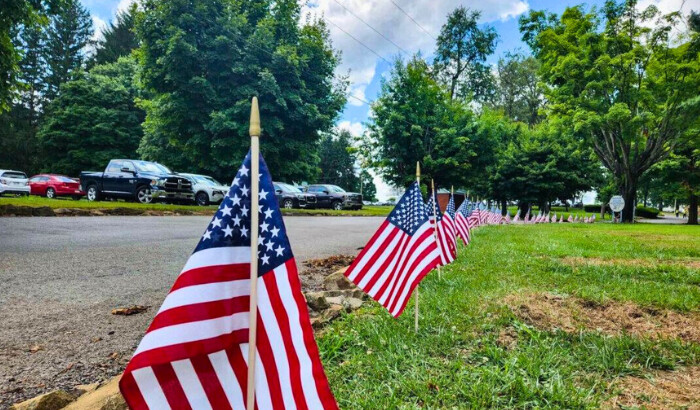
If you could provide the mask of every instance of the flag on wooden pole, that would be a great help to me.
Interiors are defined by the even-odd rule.
[[[452,262],[456,257],[456,235],[453,217],[448,214],[447,212],[443,214],[437,200],[437,192],[433,185],[433,189],[427,205],[427,209],[430,221],[434,228],[439,249],[440,249],[441,260],[440,265],[444,266]],[[454,201],[452,203],[454,210]]]
[[[241,409],[252,407],[259,409],[312,408],[335,409],[337,405],[327,382],[314,338],[294,259],[275,195],[270,174],[262,157],[258,156],[259,181],[255,173],[251,151],[237,172],[230,189],[199,241],[140,343],[120,382],[120,390],[132,409],[159,409],[182,408],[205,409]],[[257,299],[254,317],[250,304]],[[252,361],[249,348],[255,346]],[[250,273],[255,273],[253,282]]]

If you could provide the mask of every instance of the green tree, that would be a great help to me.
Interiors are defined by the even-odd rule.
[[[600,178],[599,164],[590,149],[580,147],[578,142],[570,135],[565,135],[557,123],[543,123],[530,132],[520,128],[523,132],[519,138],[510,143],[506,150],[500,155],[496,171],[492,174],[494,197],[518,201],[523,215],[531,204],[537,204],[541,210],[548,210],[551,202],[557,199],[568,200],[581,192],[589,190]]]
[[[437,40],[434,64],[436,73],[442,82],[448,86],[450,100],[458,96],[478,100],[483,100],[488,98],[492,84],[490,70],[485,64],[486,57],[494,52],[497,38],[497,34],[494,28],[489,26],[480,28],[478,22],[482,12],[459,6],[447,16],[447,21],[442,27]]]
[[[360,173],[359,178],[359,187],[354,189],[358,192],[362,193],[364,201],[377,201],[376,194],[377,190],[372,175],[368,171],[363,169]]]
[[[521,53],[507,53],[504,58],[499,59],[497,66],[497,88],[495,102],[495,106],[503,110],[506,116],[512,120],[527,123],[530,127],[541,121],[542,117],[538,111],[544,106],[544,98],[543,91],[539,85],[539,79],[538,75],[539,63],[534,57],[525,55]]]
[[[141,80],[149,92],[149,98],[141,103],[147,113],[143,138],[139,151],[145,158],[157,160],[183,170],[208,173],[223,179],[229,178],[249,146],[248,127],[250,100],[255,94],[259,97],[263,131],[261,149],[275,178],[290,180],[309,179],[317,174],[317,148],[321,132],[330,132],[345,101],[346,81],[334,79],[334,71],[339,62],[339,55],[331,46],[328,31],[323,20],[299,21],[300,7],[295,0],[263,1],[206,0],[195,2],[184,0],[146,0],[135,24],[140,46],[138,54],[142,69]]]
[[[372,107],[372,114],[367,133],[364,139],[362,157],[371,159],[371,165],[385,181],[399,187],[406,186],[415,180],[416,161],[421,162],[423,180],[428,182],[434,177],[437,186],[462,185],[468,181],[472,160],[475,154],[469,136],[473,131],[473,118],[465,103],[457,100],[451,101],[448,93],[434,80],[426,62],[417,56],[406,63],[397,60],[388,79],[383,81],[379,95]]]
[[[84,68],[85,58],[85,47],[90,43],[92,34],[92,21],[89,11],[81,4],[80,0],[62,0],[64,1],[50,17],[49,25],[46,34],[46,47],[45,54],[49,73],[46,79],[46,86],[45,95],[49,101],[58,95],[60,86],[74,78]]]
[[[336,135],[330,134],[324,134],[321,138],[319,146],[319,153],[320,161],[319,165],[321,172],[319,178],[320,183],[325,183],[338,185],[345,189],[352,190],[359,186],[359,179],[355,171],[355,167],[357,159],[353,152],[351,144],[352,136],[348,130],[339,130]]]
[[[112,158],[135,157],[137,148],[142,137],[141,125],[146,114],[134,104],[139,94],[134,81],[137,65],[133,58],[123,57],[114,63],[97,66],[77,79],[63,85],[59,96],[50,103],[44,120],[38,134],[42,149],[43,167],[47,171],[76,175],[82,170],[101,169]]]
[[[47,13],[60,4],[62,0],[3,0],[0,9],[0,113],[9,110],[16,92],[20,89],[17,78],[20,71],[19,63],[23,56],[21,47],[17,45],[16,36],[25,27],[45,24]]]
[[[545,94],[550,104],[550,113],[569,119],[575,130],[585,136],[606,168],[610,170],[615,180],[620,194],[625,198],[624,221],[631,223],[639,180],[648,169],[669,155],[672,149],[698,112],[700,100],[697,96],[697,78],[700,66],[696,61],[687,61],[682,58],[682,53],[670,46],[670,33],[679,21],[679,13],[673,13],[659,20],[659,11],[653,5],[642,11],[638,10],[636,1],[630,0],[620,4],[608,0],[603,8],[586,13],[581,6],[569,8],[557,20],[538,12],[532,12],[520,22],[523,39],[531,44],[535,55],[541,64],[540,72],[547,85]],[[651,29],[647,23],[658,23]]]
[[[116,17],[102,32],[102,37],[98,42],[93,61],[94,64],[102,64],[115,62],[120,57],[129,55],[132,51],[138,47],[138,40],[134,30],[136,15],[138,12],[138,4],[132,3],[127,10],[119,12]]]

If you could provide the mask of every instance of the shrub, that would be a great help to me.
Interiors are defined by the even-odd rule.
[[[590,204],[588,205],[584,205],[584,209],[586,212],[599,213],[601,208],[601,204]],[[609,205],[606,204],[605,213],[610,213],[611,211]]]
[[[643,205],[638,205],[636,209],[636,216],[638,217],[652,219],[657,219],[660,212],[660,210],[655,208],[642,206]]]

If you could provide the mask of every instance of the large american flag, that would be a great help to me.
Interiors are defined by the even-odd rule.
[[[440,264],[444,266],[452,262],[456,257],[456,231],[454,223],[454,203],[451,195],[450,200],[452,204],[452,216],[447,211],[443,214],[437,200],[437,193],[435,190],[431,195],[426,208],[430,220],[434,228],[436,234],[441,256],[441,260]]]
[[[387,309],[394,317],[398,317],[403,311],[414,289],[428,272],[438,266],[440,259],[440,254],[433,229],[428,219],[427,212],[418,183],[414,182],[405,193],[389,215],[346,271],[345,276]]]
[[[465,199],[457,210],[455,218],[455,226],[457,231],[457,235],[461,238],[465,245],[469,245],[470,235],[470,224],[468,220],[469,216],[471,213],[471,204],[465,197]]]
[[[120,382],[121,392],[132,409],[167,409],[171,408],[216,409],[246,409],[250,280],[251,181],[249,153],[238,171],[230,189],[163,303],[128,365]],[[296,266],[267,167],[260,156],[259,226],[258,253],[258,305],[255,384],[256,405],[258,409],[317,408],[337,408],[322,367],[301,288]]]

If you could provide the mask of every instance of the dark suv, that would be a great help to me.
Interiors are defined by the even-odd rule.
[[[335,210],[350,209],[357,210],[362,209],[363,206],[362,195],[358,193],[348,192],[341,188],[335,185],[325,184],[315,184],[306,187],[306,192],[315,196],[318,208],[330,208]]]
[[[280,208],[290,209],[295,208],[316,208],[316,197],[313,195],[305,193],[295,186],[289,184],[277,182],[273,182],[276,197]]]

